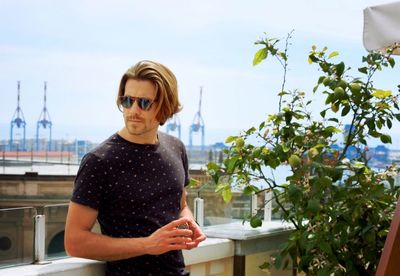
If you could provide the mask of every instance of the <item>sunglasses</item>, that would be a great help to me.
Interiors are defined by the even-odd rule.
[[[132,107],[135,102],[136,101],[140,109],[146,111],[150,109],[154,101],[146,98],[136,97],[125,96],[121,96],[120,99],[120,105],[124,108],[128,109]],[[121,108],[120,109],[122,112]]]

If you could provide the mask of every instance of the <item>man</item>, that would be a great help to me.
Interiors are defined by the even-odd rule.
[[[189,183],[187,155],[183,143],[174,137],[157,131],[160,126],[181,109],[178,97],[176,78],[170,70],[161,64],[150,61],[141,61],[127,71],[121,79],[117,100],[117,104],[123,115],[125,123],[124,127],[86,155],[83,159],[75,181],[75,185],[68,212],[65,233],[65,248],[69,255],[73,256],[107,261],[106,275],[186,275],[181,249],[193,249],[206,238],[196,223],[186,203],[186,195],[185,186]],[[102,234],[90,232],[97,218],[100,225]]]

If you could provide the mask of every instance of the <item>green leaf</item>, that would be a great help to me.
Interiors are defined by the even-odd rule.
[[[376,238],[376,232],[372,229],[370,230],[364,235],[364,239],[369,243],[371,244],[375,244]]]
[[[282,91],[278,93],[278,96],[281,96],[287,95],[291,94],[285,91]]]
[[[287,59],[287,57],[285,53],[281,52],[279,54],[282,58],[282,59],[286,61]]]
[[[311,64],[314,62],[318,62],[318,58],[317,58],[313,55],[309,55],[308,59],[308,63]]]
[[[360,67],[362,68],[358,68],[358,71],[362,73],[367,74],[368,72],[367,67]]]
[[[348,105],[344,106],[344,107],[341,114],[342,117],[346,116],[349,112],[350,110],[350,105]]]
[[[300,199],[301,201],[302,196],[302,192],[300,188],[293,184],[290,184],[288,188],[288,192],[289,198],[292,202],[294,204],[296,204]]]
[[[377,138],[381,136],[381,134],[375,130],[371,130],[367,133],[370,135],[375,138]]]
[[[392,140],[390,135],[383,134],[380,136],[380,141],[381,139],[382,143],[386,144],[388,143],[392,143]]]
[[[336,65],[336,73],[339,78],[343,73],[345,68],[345,64],[342,62],[340,62],[340,63]]]
[[[245,187],[243,191],[243,194],[248,195],[252,195],[254,193],[259,191],[259,190],[256,186],[252,185],[249,185]]]
[[[323,177],[318,180],[320,185],[320,186],[325,188],[331,186],[332,184],[332,179],[329,177],[327,176],[325,176]]]
[[[319,245],[322,251],[328,254],[332,254],[332,250],[331,245],[327,242],[321,242]]]
[[[392,122],[389,118],[388,120],[387,118],[386,123],[389,129],[393,128],[392,127]]]
[[[307,208],[310,212],[314,214],[318,212],[320,208],[320,204],[319,200],[315,199],[312,199],[308,201]]]
[[[389,58],[388,63],[389,61],[390,66],[393,68],[395,65],[395,60],[393,58]]]
[[[333,275],[333,274],[329,269],[328,267],[324,267],[320,269],[317,272],[317,276],[320,276]]]
[[[282,143],[282,148],[283,152],[287,153],[287,151],[288,153],[290,149],[286,144],[285,142],[283,145]]]
[[[342,131],[342,130],[333,126],[329,126],[324,129],[328,132],[333,133],[341,133]]]
[[[376,125],[378,129],[382,129],[382,123],[379,119],[379,121],[376,121]]]
[[[372,92],[372,96],[374,96],[374,97],[382,99],[388,97],[392,95],[392,92],[389,90],[381,90],[380,89],[376,90],[373,94]]]
[[[254,56],[253,62],[253,66],[257,65],[258,64],[262,61],[267,58],[267,48],[261,48],[263,49],[259,49]]]
[[[226,183],[222,183],[218,184],[215,190],[216,193],[221,193],[222,191],[222,190],[226,189],[227,185],[228,186],[230,185]]]
[[[207,169],[210,170],[214,170],[212,171],[217,172],[220,168],[220,166],[215,163],[211,162],[210,161],[207,165]]]
[[[263,263],[263,264],[259,266],[260,269],[265,270],[269,270],[271,267],[270,263],[266,262]]]
[[[230,186],[228,187],[230,188],[224,188],[226,189],[222,190],[222,196],[225,203],[229,203],[231,201],[232,197],[232,192]]]
[[[238,161],[239,158],[236,156],[235,156],[230,159],[228,159],[226,160],[227,164],[226,163],[227,172],[233,172],[234,169],[237,161]]]
[[[190,178],[189,187],[192,188],[196,187],[201,183],[200,181],[193,178]]]
[[[325,104],[328,104],[334,101],[335,97],[333,93],[332,93],[328,95],[326,99]]]
[[[371,118],[370,118],[366,120],[366,124],[370,130],[375,130],[375,121]]]
[[[249,135],[253,134],[256,130],[256,128],[254,127],[252,127],[250,128],[246,131],[247,136],[248,135]]]
[[[278,254],[275,259],[274,264],[275,268],[280,269],[282,266],[282,258],[281,254]]]
[[[232,198],[232,194],[231,187],[229,183],[220,183],[222,184],[218,184],[215,191],[217,193],[221,193],[223,198],[226,203],[230,202]]]
[[[335,51],[331,53],[328,57],[329,60],[331,58],[339,55],[339,52]]]
[[[318,84],[320,84],[324,81],[326,77],[324,76],[320,76],[318,80]]]
[[[236,140],[237,136],[230,136],[226,138],[225,143],[229,144],[230,143],[231,143]]]

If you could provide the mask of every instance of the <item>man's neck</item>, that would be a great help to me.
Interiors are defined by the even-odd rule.
[[[137,135],[129,133],[126,128],[122,128],[118,133],[121,137],[130,142],[138,144],[156,144],[158,141],[158,134],[157,136],[158,131],[146,133],[144,134],[139,134]]]

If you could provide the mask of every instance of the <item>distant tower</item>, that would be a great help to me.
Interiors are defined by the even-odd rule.
[[[39,146],[40,142],[40,135],[39,137],[40,128],[47,129],[49,130],[48,143],[48,151],[51,151],[52,133],[52,123],[50,117],[50,115],[47,109],[46,104],[47,82],[44,82],[44,106],[40,114],[39,118],[37,122],[36,137],[36,151],[37,151],[41,150]]]
[[[26,122],[21,108],[20,107],[20,81],[18,81],[17,84],[17,107],[11,121],[10,132],[10,142],[9,140],[10,151],[16,150],[19,151],[25,151],[26,149]],[[22,142],[21,146],[20,144],[21,138],[17,136],[17,139],[14,139],[14,129],[15,125],[18,129],[23,129]]]
[[[181,139],[181,125],[179,117],[176,113],[169,121],[168,119],[168,123],[166,127],[167,129],[166,128],[167,133],[173,132],[176,131],[178,132],[178,138]]]
[[[189,149],[192,150],[192,138],[193,132],[197,132],[201,131],[201,150],[204,151],[204,127],[205,127],[203,119],[201,115],[201,109],[202,91],[202,87],[200,87],[200,92],[199,107],[198,111],[195,115],[192,123],[190,127],[189,140]]]

